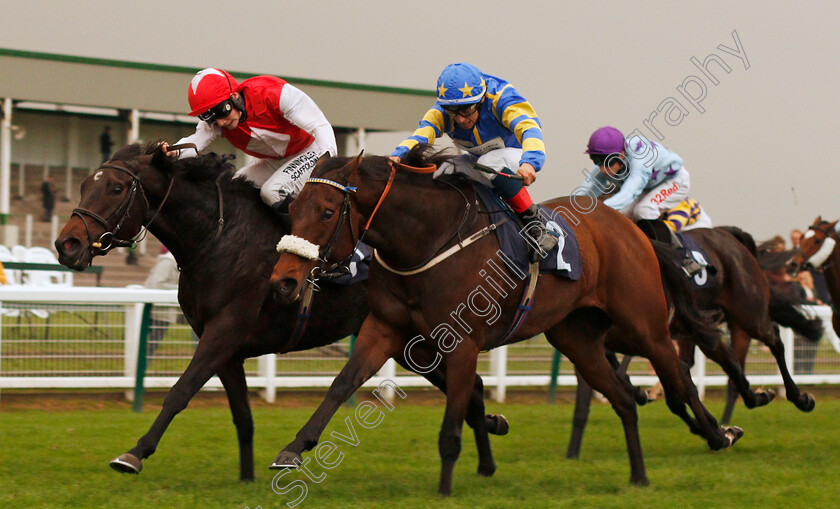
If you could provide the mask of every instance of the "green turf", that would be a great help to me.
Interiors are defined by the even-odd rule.
[[[564,459],[572,412],[571,404],[488,404],[488,411],[504,413],[512,422],[512,434],[492,439],[498,470],[493,478],[477,477],[475,446],[468,430],[455,474],[453,496],[445,500],[435,495],[440,466],[436,440],[443,410],[440,405],[416,405],[419,394],[409,392],[374,430],[357,426],[358,448],[337,442],[344,458],[334,470],[312,469],[328,474],[320,485],[307,480],[308,494],[301,507],[576,507],[689,507],[705,508],[836,507],[840,489],[840,432],[840,400],[822,396],[814,413],[803,414],[783,400],[753,411],[737,408],[735,423],[746,429],[746,436],[731,450],[712,452],[659,402],[639,409],[642,440],[650,486],[643,488],[628,485],[629,467],[620,423],[608,405],[594,404],[580,461]],[[256,508],[283,507],[295,497],[275,494],[271,488],[273,473],[265,469],[280,448],[291,439],[314,408],[259,407],[254,410],[257,480],[253,483],[238,483],[237,447],[228,409],[216,404],[189,409],[177,417],[139,476],[120,475],[108,468],[109,459],[129,449],[153,421],[157,410],[150,404],[142,415],[130,412],[124,404],[108,403],[98,410],[72,411],[8,410],[0,413],[0,506],[11,508],[48,507],[195,507]],[[346,430],[343,419],[354,414],[344,406],[325,432]],[[295,471],[277,482],[280,487],[305,476]],[[722,402],[711,400],[708,408],[719,415]]]

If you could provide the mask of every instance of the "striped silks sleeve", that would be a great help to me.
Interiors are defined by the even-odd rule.
[[[442,109],[436,106],[427,111],[416,130],[406,139],[398,145],[391,155],[401,157],[411,149],[419,144],[433,145],[435,140],[443,134],[449,128],[447,119]]]

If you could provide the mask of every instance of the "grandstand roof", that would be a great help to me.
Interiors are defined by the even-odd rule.
[[[10,97],[18,101],[31,101],[67,105],[124,109],[182,115],[187,112],[186,88],[190,78],[200,69],[195,68],[53,54],[0,48],[0,66],[3,70],[3,77],[0,81],[0,97]],[[363,127],[369,130],[401,130],[416,123],[434,100],[434,91],[327,81],[280,76],[305,91],[327,115],[333,126],[349,128]],[[226,69],[238,79],[245,79],[254,75]]]

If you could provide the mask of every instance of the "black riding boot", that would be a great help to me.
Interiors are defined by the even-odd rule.
[[[277,214],[279,218],[281,223],[285,228],[289,232],[291,232],[291,220],[289,210],[289,205],[293,200],[290,196],[286,196],[286,198],[278,202],[271,205],[271,209]]]
[[[529,208],[518,214],[524,226],[524,232],[531,238],[526,240],[529,246],[530,260],[533,263],[539,261],[549,253],[558,244],[558,237],[554,232],[548,231],[543,223],[540,215],[538,205],[532,204]],[[535,246],[535,244],[539,246],[539,250]]]
[[[671,236],[671,246],[676,249],[685,248],[685,256],[681,262],[681,268],[688,277],[691,277],[702,270],[705,266],[696,261],[689,250],[682,243],[674,231],[669,229]]]

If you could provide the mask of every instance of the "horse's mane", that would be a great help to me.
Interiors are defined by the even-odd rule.
[[[401,159],[403,165],[415,167],[425,167],[431,165],[438,167],[443,163],[451,161],[455,154],[448,148],[436,151],[428,145],[417,145],[404,155]],[[388,180],[391,169],[388,157],[384,156],[369,156],[364,158],[363,163],[359,169],[359,174],[371,180]],[[332,157],[316,167],[311,177],[322,177],[347,164],[353,157]],[[420,174],[407,171],[398,171],[397,175],[403,180],[418,184],[434,185],[431,174]]]
[[[210,182],[214,183],[218,180],[223,187],[232,191],[243,190],[253,191],[253,185],[243,179],[232,179],[235,169],[230,161],[236,156],[226,154],[206,153],[192,158],[178,159],[167,158],[159,149],[161,139],[149,142],[144,145],[138,144],[131,144],[118,149],[110,159],[124,161],[130,165],[135,158],[145,155],[153,155],[152,165],[173,175],[194,183]]]

